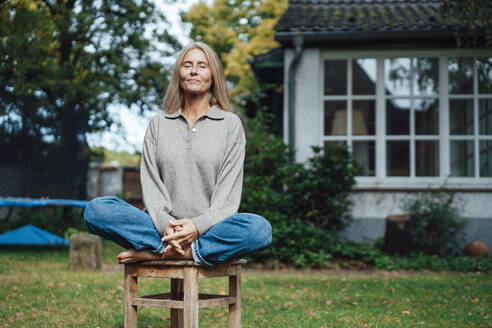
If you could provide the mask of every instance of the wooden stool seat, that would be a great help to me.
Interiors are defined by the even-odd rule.
[[[229,327],[239,328],[241,324],[241,265],[247,262],[242,259],[237,261],[211,266],[206,266],[190,260],[178,261],[144,261],[125,264],[125,327],[137,327],[137,307],[162,307],[171,309],[171,328],[198,328],[198,309],[217,306],[229,306]],[[158,277],[171,279],[171,290],[168,292],[142,296],[137,296],[138,284],[138,277]],[[206,294],[199,293],[198,281],[202,278],[229,276],[229,295]]]

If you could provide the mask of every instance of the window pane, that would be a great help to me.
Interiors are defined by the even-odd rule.
[[[375,135],[375,100],[365,100],[363,101],[353,101],[353,107],[352,111],[353,115],[352,124],[352,135]]]
[[[492,58],[483,57],[479,57],[477,60],[478,83],[479,93],[484,94],[492,94]]]
[[[492,135],[492,99],[480,99],[479,102],[479,129],[480,135]]]
[[[410,152],[409,145],[409,141],[387,141],[387,176],[410,176],[409,159]]]
[[[415,115],[415,133],[418,135],[439,135],[438,99],[415,99],[414,103]]]
[[[393,95],[410,95],[410,58],[389,58],[384,61],[385,78],[385,82],[386,94]]]
[[[325,101],[324,120],[324,129],[325,135],[346,135],[346,118],[347,114],[346,107],[346,101]]]
[[[347,60],[344,59],[340,60],[325,60],[324,65],[324,91],[325,95],[343,95],[347,94]]]
[[[376,78],[376,59],[371,58],[369,59],[356,59],[352,61],[352,67],[353,89],[352,93],[357,95],[362,94],[375,94]]]
[[[361,169],[360,176],[375,176],[375,141],[353,141],[353,154],[354,158],[359,165]]]
[[[324,144],[325,146],[330,145],[346,145],[346,141],[330,140],[329,141],[325,141]]]
[[[451,176],[464,177],[474,177],[474,141],[450,141],[450,152],[451,172]]]
[[[473,58],[466,58],[460,57],[458,58],[449,58],[448,61],[449,83],[449,92],[456,94],[473,94]]]
[[[482,140],[479,145],[480,149],[479,151],[480,163],[480,176],[483,177],[492,177],[492,140]]]
[[[416,176],[439,176],[439,141],[416,141],[415,156]]]
[[[473,99],[460,100],[462,99],[451,99],[450,102],[450,135],[474,135],[473,114]]]
[[[388,135],[409,135],[409,123],[410,101],[409,99],[390,99],[386,101],[386,129]]]
[[[414,95],[430,95],[438,93],[438,58],[416,58],[413,60],[414,68]]]

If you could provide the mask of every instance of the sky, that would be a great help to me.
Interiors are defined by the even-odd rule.
[[[108,131],[100,133],[87,135],[87,140],[90,147],[104,147],[113,151],[125,151],[133,153],[141,151],[145,130],[149,121],[157,112],[147,112],[141,115],[138,108],[131,108],[121,105],[113,105],[107,108],[113,120],[119,123],[115,125]],[[191,41],[187,36],[190,30],[190,26],[181,22],[179,15],[180,11],[186,11],[193,5],[199,2],[199,0],[178,0],[170,4],[166,4],[167,1],[155,0],[156,7],[163,12],[170,24],[171,29],[170,33],[178,38],[181,43],[185,45]]]

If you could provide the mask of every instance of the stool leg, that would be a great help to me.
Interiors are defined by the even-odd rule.
[[[235,304],[229,304],[229,328],[241,328],[241,266],[236,265],[236,275],[232,276],[229,276],[229,296],[235,296],[236,300]]]
[[[199,299],[198,272],[197,268],[192,266],[193,267],[185,267],[184,272],[184,303],[183,318],[184,328],[198,328],[198,303]]]
[[[183,280],[181,279],[175,278],[171,278],[171,299],[174,300],[180,300],[180,295],[183,291]],[[171,308],[171,328],[183,328],[183,309],[181,309]]]
[[[137,296],[138,282],[138,277],[132,277],[132,271],[130,265],[125,264],[125,300],[124,323],[124,328],[137,328],[137,306],[132,305],[133,298]]]

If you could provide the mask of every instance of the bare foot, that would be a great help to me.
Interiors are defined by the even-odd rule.
[[[171,247],[166,251],[162,254],[162,259],[167,260],[191,260],[193,259],[192,255],[191,248],[190,246],[183,248],[184,253],[183,255],[178,253],[173,247]]]
[[[133,248],[131,248],[126,251],[122,252],[118,255],[118,259],[120,263],[124,264],[125,263],[130,263],[139,261],[150,260],[161,260],[162,258],[161,254],[154,253],[147,250],[140,250],[138,251]]]

